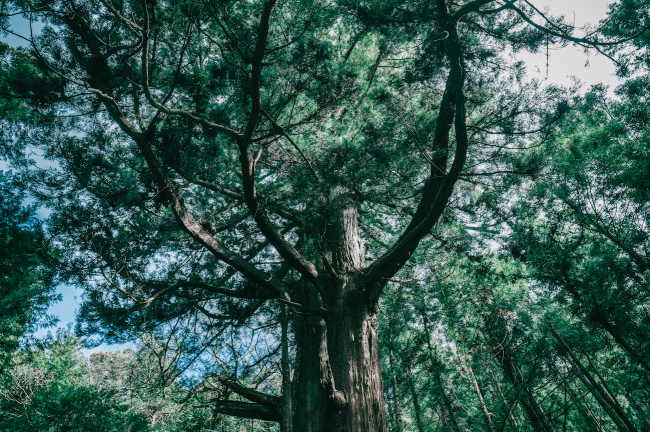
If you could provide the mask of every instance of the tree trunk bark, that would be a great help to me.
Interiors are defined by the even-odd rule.
[[[298,364],[295,398],[294,430],[309,432],[321,432],[338,431],[342,432],[387,431],[384,403],[383,387],[377,337],[377,321],[376,312],[347,307],[346,311],[339,311],[326,325],[324,319],[311,317],[303,319],[304,324],[298,342],[301,355]]]
[[[297,336],[298,351],[300,355],[297,366],[294,430],[308,432],[387,432],[382,378],[378,343],[377,318],[377,303],[368,300],[362,272],[365,265],[363,240],[359,237],[358,220],[358,200],[354,193],[342,186],[336,186],[331,189],[329,198],[331,227],[326,234],[331,252],[323,251],[323,266],[329,267],[330,283],[319,293],[314,293],[304,304],[315,310],[323,308],[327,311],[320,316],[303,316],[299,319],[300,327]],[[327,255],[331,255],[332,263],[328,261]]]

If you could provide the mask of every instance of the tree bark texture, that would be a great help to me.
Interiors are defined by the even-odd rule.
[[[326,313],[322,316],[306,316],[299,319],[300,327],[297,341],[299,353],[296,388],[296,412],[294,418],[294,429],[307,432],[339,431],[344,432],[387,431],[381,369],[378,344],[377,303],[369,301],[363,296],[365,287],[362,281],[360,270],[364,267],[364,249],[358,227],[358,202],[353,193],[341,186],[331,188],[330,198],[331,230],[327,235],[332,257],[330,283],[323,295],[317,294],[306,300],[311,307],[325,303]]]
[[[379,431],[387,431],[381,369],[379,356],[376,311],[365,309],[360,311],[355,307],[346,307],[336,311],[334,316],[326,323],[324,317],[303,317],[298,342],[299,357],[294,422],[294,430],[309,432],[339,431],[344,432]]]

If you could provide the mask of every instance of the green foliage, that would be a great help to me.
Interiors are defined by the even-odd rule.
[[[80,341],[63,332],[59,332],[56,337],[37,350],[23,351],[14,356],[12,366],[2,373],[0,387],[0,431],[99,431],[103,432],[118,431],[145,431],[150,430],[144,417],[130,409],[117,390],[91,384],[86,360],[80,353]]]
[[[28,50],[0,46],[0,100],[3,150],[22,171],[34,199],[53,210],[47,224],[52,243],[61,251],[59,277],[86,290],[76,332],[114,342],[138,339],[137,350],[81,358],[77,341],[62,335],[41,351],[20,351],[3,377],[3,425],[8,430],[121,430],[198,431],[249,427],[249,420],[218,414],[248,403],[239,383],[277,401],[285,388],[281,368],[289,364],[296,386],[306,375],[322,388],[328,384],[329,353],[300,351],[299,343],[321,327],[301,325],[320,318],[327,327],[343,302],[330,301],[354,282],[363,283],[370,265],[413,240],[412,251],[386,264],[403,270],[376,283],[384,284],[379,329],[389,421],[395,430],[502,431],[649,430],[650,305],[650,190],[648,78],[642,73],[616,91],[621,101],[610,101],[600,85],[580,97],[578,88],[549,86],[526,79],[525,65],[512,61],[510,54],[568,40],[573,28],[561,19],[541,14],[529,2],[317,1],[277,1],[267,28],[260,18],[272,3],[256,1],[123,1],[55,0],[40,4],[24,0],[0,4],[5,13],[23,7],[47,25]],[[2,327],[10,354],[50,300],[42,256],[43,234],[8,187],[2,235]],[[647,68],[647,33],[631,40],[629,46],[598,44],[635,34],[647,27],[647,1],[625,0],[612,6],[611,19],[591,42],[630,65],[621,75]],[[339,214],[354,215],[355,240],[369,266],[351,271],[336,268]],[[280,303],[291,311],[289,357],[282,358]],[[449,199],[437,206],[455,160],[465,161]],[[443,4],[455,13],[468,6],[476,8],[447,28]],[[413,233],[436,210],[435,227],[416,239]],[[335,192],[343,189],[352,206],[342,213]],[[44,168],[27,157],[32,150],[53,163]],[[459,152],[464,132],[469,135],[469,153]],[[298,373],[311,360],[319,374]],[[278,425],[258,422],[257,430],[278,430]],[[268,29],[267,45],[255,48]],[[354,299],[365,301],[373,286]]]
[[[23,207],[23,195],[11,174],[0,172],[0,372],[9,363],[24,334],[36,330],[39,325],[45,325],[53,319],[46,316],[47,307],[58,298],[54,292],[48,254],[48,245],[39,222],[35,219],[33,207]]]

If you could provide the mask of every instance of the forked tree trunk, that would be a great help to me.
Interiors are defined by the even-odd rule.
[[[302,300],[315,310],[323,304],[328,311],[322,316],[304,316],[300,318],[297,339],[299,357],[297,366],[296,395],[294,421],[294,430],[303,432],[387,432],[383,386],[378,345],[377,304],[369,301],[365,298],[361,271],[364,266],[364,248],[358,232],[358,203],[353,193],[342,187],[333,187],[330,196],[330,213],[332,224],[327,236],[332,251],[324,255],[325,265],[330,266],[331,284],[325,288],[324,293],[313,294],[312,298]],[[327,256],[331,256],[331,265]]]

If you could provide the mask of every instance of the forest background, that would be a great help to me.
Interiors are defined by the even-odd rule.
[[[648,430],[648,314],[646,266],[645,133],[645,66],[634,50],[645,50],[642,37],[636,36],[637,47],[608,53],[614,61],[592,54],[588,61],[611,83],[618,59],[620,79],[609,90],[601,87],[568,90],[549,96],[572,105],[553,131],[538,137],[546,157],[522,151],[522,159],[504,161],[515,168],[491,175],[493,190],[520,190],[505,203],[492,196],[483,203],[485,212],[473,219],[492,223],[468,223],[464,216],[446,218],[432,235],[442,252],[412,257],[413,265],[386,288],[379,325],[387,425],[392,430]],[[281,397],[286,388],[283,370],[295,370],[296,357],[290,341],[283,355],[282,335],[265,336],[281,343],[238,372],[232,363],[210,371],[196,364],[215,360],[192,346],[186,335],[178,337],[169,318],[163,318],[163,330],[148,328],[130,351],[82,356],[81,340],[63,332],[43,343],[27,338],[19,352],[11,350],[4,378],[4,426],[8,430],[62,430],[74,423],[85,429],[120,430],[127,424],[134,430],[232,430],[288,428],[262,397],[248,392],[245,388],[261,389]],[[36,219],[11,204],[22,200],[16,191],[29,189],[22,179],[6,180],[3,211],[42,241]],[[544,43],[537,47],[537,77],[545,84],[576,86],[552,75],[560,63],[571,56],[571,64],[584,65],[584,60],[560,50],[548,57],[548,81]],[[612,35],[623,38],[644,28],[635,18],[647,6],[631,1],[633,24]],[[32,269],[43,269],[41,282],[27,283],[32,288],[52,285],[56,272],[49,274],[39,252]],[[91,336],[99,332],[109,341],[129,340],[128,336],[93,328],[92,319],[78,335]],[[522,180],[511,181],[507,175],[540,179],[532,192]],[[41,318],[54,297],[44,298],[32,313]],[[231,343],[232,357],[227,361],[252,360]],[[591,153],[595,142],[608,142],[607,151]],[[503,136],[517,135],[516,127],[500,125]],[[445,278],[423,275],[422,266],[436,267],[435,273]],[[548,219],[562,222],[540,227],[539,211]],[[560,150],[567,142],[572,140],[571,156]],[[550,41],[549,50],[558,49],[561,39]],[[596,205],[580,199],[594,193]],[[621,64],[633,64],[634,71],[621,71]],[[586,81],[590,70],[574,73]],[[292,310],[291,303],[285,303],[280,315]],[[473,213],[456,202],[458,212]],[[33,331],[36,320],[22,326]],[[558,207],[549,195],[565,204]],[[467,175],[484,176],[486,172],[474,172]],[[623,85],[614,95],[613,87]]]

